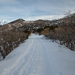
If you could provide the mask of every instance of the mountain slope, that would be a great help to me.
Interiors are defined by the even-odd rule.
[[[0,28],[0,31],[5,31],[10,30],[21,27],[22,26],[25,24],[25,20],[21,19],[17,19],[19,20],[16,20],[4,25]]]

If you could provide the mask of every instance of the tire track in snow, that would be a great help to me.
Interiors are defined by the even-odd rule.
[[[32,58],[34,51],[35,47],[33,42],[32,48],[30,49],[31,51],[30,56],[29,54],[28,59],[26,63],[26,64],[23,65],[23,66],[19,71],[18,75],[28,75],[29,72],[28,71],[30,70],[26,69],[30,66]]]
[[[52,67],[50,62],[49,59],[47,51],[47,47],[46,49],[41,40],[42,39],[38,39],[41,47],[41,60],[40,65],[42,66],[41,69],[41,75],[53,75],[52,71]]]
[[[43,47],[46,52],[50,62],[52,71],[53,71],[53,75],[62,75],[62,72],[56,68],[53,62],[52,58],[51,53],[48,52],[49,47],[47,50],[47,47],[46,47],[44,42],[43,44],[43,40],[39,39],[39,40],[41,43]]]
[[[10,67],[8,69],[4,69],[4,70],[1,75],[14,75],[14,71],[18,70],[18,67],[22,66],[20,64],[22,64],[21,60],[22,61],[23,57],[25,57],[25,54],[27,55],[29,53],[29,51],[33,44],[33,39],[32,39],[32,43],[29,45],[28,49],[23,53],[23,55],[20,56],[19,58],[16,60],[16,62]],[[20,66],[19,65],[20,65]]]

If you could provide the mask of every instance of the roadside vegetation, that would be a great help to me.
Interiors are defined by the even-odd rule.
[[[15,29],[6,31],[0,33],[0,60],[4,59],[14,48],[18,47],[20,43],[22,43],[27,39],[28,39],[29,34],[30,36],[30,32],[28,31],[21,32]]]
[[[52,39],[53,41],[58,40],[59,40],[61,45],[64,45],[70,49],[74,51],[75,51],[75,12],[74,14],[70,14],[63,18],[62,18],[62,22],[60,22],[61,20],[61,19],[56,20],[52,20],[54,21],[53,25],[44,27],[45,28],[41,31],[40,35],[41,34],[45,35],[48,39]],[[58,21],[59,23],[57,23]]]

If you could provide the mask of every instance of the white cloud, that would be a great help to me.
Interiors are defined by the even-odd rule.
[[[0,3],[2,3],[0,6],[0,14],[1,12],[0,17],[1,19],[5,19],[12,20],[18,18],[25,18],[26,20],[30,20],[45,19],[50,19],[48,20],[56,19],[64,16],[60,15],[62,14],[66,14],[64,13],[71,9],[72,11],[75,7],[73,6],[75,6],[74,2],[75,2],[74,0],[68,0],[70,1],[66,0],[56,0],[58,1],[52,0],[42,0],[44,1],[40,0],[42,1],[38,0],[0,0]],[[73,10],[72,12],[74,12]]]
[[[41,19],[46,20],[50,20],[62,18],[65,16],[63,15],[46,15],[44,16],[38,16],[26,18],[25,20],[36,20]]]
[[[47,20],[52,20],[62,18],[65,16],[63,15],[46,15],[42,16],[38,16],[26,17],[27,18],[23,17],[22,18],[28,21],[36,20],[40,19]],[[2,19],[7,19],[9,22],[19,18],[15,17],[9,17],[5,16],[7,17],[2,17]]]

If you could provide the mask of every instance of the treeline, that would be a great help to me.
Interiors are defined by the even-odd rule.
[[[60,44],[64,45],[63,44],[70,49],[74,51],[75,49],[75,14],[72,14],[67,16],[63,18],[62,17],[63,22],[57,24],[55,22],[54,26],[49,26],[45,27],[43,31],[40,33],[46,36],[48,38],[55,40],[59,40],[60,42]],[[59,21],[58,19],[57,21]],[[55,26],[56,25],[56,28]]]
[[[5,31],[0,33],[0,60],[4,59],[14,48],[18,47],[20,43],[24,42],[24,40],[26,40],[30,34],[30,32],[28,31],[21,32],[15,29],[7,31]]]

